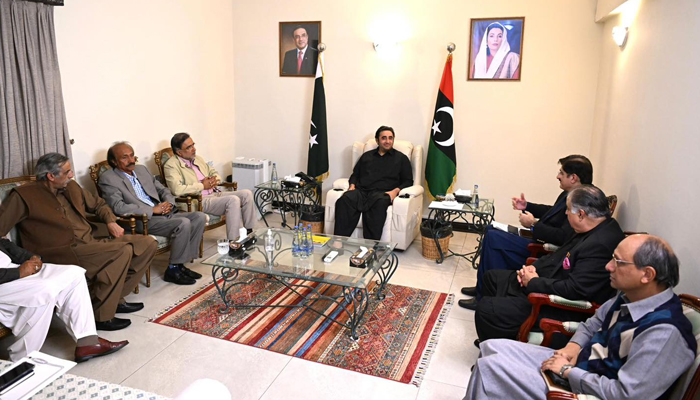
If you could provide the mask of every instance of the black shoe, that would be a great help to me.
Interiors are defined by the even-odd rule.
[[[144,308],[144,304],[139,302],[132,303],[126,302],[125,303],[121,303],[117,305],[116,313],[131,313],[133,312],[138,311]]]
[[[465,295],[472,296],[476,296],[477,294],[477,290],[476,286],[472,287],[464,287],[461,289],[461,293]]]
[[[477,301],[474,297],[469,299],[462,299],[458,301],[458,305],[461,307],[471,310],[476,310],[477,305]]]
[[[479,339],[474,339],[476,340],[472,343],[478,348],[480,348],[480,341]]]
[[[129,326],[132,322],[128,319],[124,319],[115,317],[107,321],[97,321],[95,322],[97,330],[110,331],[114,331],[123,329]]]
[[[164,281],[174,283],[180,285],[191,285],[196,283],[196,281],[188,276],[181,272],[179,268],[168,268],[164,275]]]
[[[193,279],[197,279],[202,278],[202,275],[196,272],[189,269],[182,264],[178,264],[180,268],[180,270],[184,275]]]

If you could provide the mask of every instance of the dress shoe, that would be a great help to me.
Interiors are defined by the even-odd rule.
[[[202,278],[202,275],[196,272],[189,269],[182,264],[179,264],[180,268],[180,270],[184,275],[193,279],[197,279]]]
[[[474,297],[469,299],[460,299],[457,304],[461,307],[471,310],[476,310],[477,305],[477,301]]]
[[[477,294],[477,290],[476,286],[472,287],[464,287],[461,289],[461,293],[465,295],[472,296],[476,296]]]
[[[196,283],[195,279],[191,278],[183,273],[179,268],[168,268],[164,275],[164,281],[174,283],[180,285],[191,285]]]
[[[79,363],[93,358],[102,356],[113,353],[123,348],[129,343],[128,341],[112,342],[102,338],[98,338],[99,344],[96,345],[76,347],[75,352],[75,362]]]
[[[117,305],[116,313],[131,313],[137,311],[138,311],[144,308],[144,304],[139,302],[130,303],[128,302],[124,302],[126,303],[121,303]]]
[[[115,317],[107,321],[97,321],[95,322],[97,330],[110,331],[114,331],[126,328],[131,324],[130,320]],[[85,346],[88,347],[90,346]]]

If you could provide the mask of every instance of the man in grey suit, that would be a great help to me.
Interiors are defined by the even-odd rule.
[[[135,213],[149,216],[148,233],[171,237],[171,246],[170,263],[164,275],[164,281],[182,285],[193,285],[202,275],[187,268],[183,264],[198,257],[199,248],[206,222],[206,214],[199,212],[179,212],[175,205],[175,199],[169,190],[154,178],[145,166],[137,165],[133,149],[127,142],[118,142],[109,148],[107,158],[112,169],[103,173],[99,180],[99,185],[105,199],[115,213],[121,215]]]

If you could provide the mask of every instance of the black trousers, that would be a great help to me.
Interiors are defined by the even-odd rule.
[[[532,308],[527,298],[527,293],[520,285],[517,280],[516,271],[502,270],[492,270],[486,272],[484,276],[482,291],[483,296],[477,304],[475,315],[475,326],[480,341],[496,338],[516,339],[520,327],[530,315]],[[538,320],[532,330],[539,331],[539,319],[548,318],[561,321],[583,321],[589,317],[581,313],[550,307],[541,307]],[[556,334],[550,347],[555,348],[562,348],[569,340],[562,335]]]
[[[356,227],[359,221],[360,215],[362,215],[363,235],[365,239],[379,240],[381,237],[382,229],[386,219],[387,209],[391,204],[391,197],[384,192],[378,191],[364,191],[357,189],[351,191],[347,191],[340,197],[336,203],[335,216],[335,225],[334,234],[341,236],[350,236]]]
[[[519,329],[531,313],[531,306],[527,299],[527,295],[517,281],[516,271],[504,270],[492,270],[485,273],[482,286],[482,297],[477,304],[475,315],[475,324],[478,336],[480,341],[496,338],[504,338],[515,339]]]

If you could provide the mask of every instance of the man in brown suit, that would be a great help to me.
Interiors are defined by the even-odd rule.
[[[19,231],[22,247],[50,263],[79,265],[85,269],[96,323],[97,330],[117,330],[130,326],[130,320],[115,317],[116,312],[122,313],[138,311],[143,308],[143,303],[127,303],[124,299],[136,286],[148,267],[157,249],[157,243],[153,238],[139,235],[124,235],[124,230],[116,222],[116,218],[104,200],[84,190],[72,179],[74,175],[68,158],[58,153],[49,153],[39,158],[35,171],[37,182],[29,183],[14,189],[0,207],[0,236],[4,236],[16,225]],[[92,227],[85,217],[88,212],[93,213],[106,223],[113,240],[97,240],[91,235]]]

